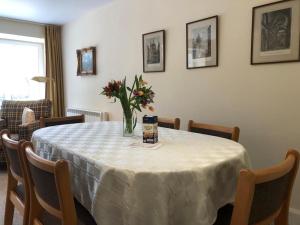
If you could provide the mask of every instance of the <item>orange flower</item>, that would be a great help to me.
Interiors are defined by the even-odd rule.
[[[144,94],[144,92],[142,91],[138,91],[138,95],[141,96],[145,95]]]
[[[142,85],[147,85],[149,83],[143,80],[141,80],[140,83]]]
[[[149,106],[148,108],[152,113],[154,111],[154,107],[153,106]]]

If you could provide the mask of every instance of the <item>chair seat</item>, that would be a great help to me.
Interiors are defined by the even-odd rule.
[[[78,225],[97,225],[90,213],[89,213],[87,209],[84,208],[78,201],[74,199],[77,217],[78,221]],[[45,211],[44,212],[40,218],[40,222],[44,225],[62,225],[61,221],[57,218],[53,216]]]
[[[230,225],[231,221],[232,214],[234,206],[232,204],[228,204],[218,210],[218,214],[216,222],[215,221],[214,225]]]

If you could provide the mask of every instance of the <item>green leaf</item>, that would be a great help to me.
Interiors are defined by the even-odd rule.
[[[136,82],[134,81],[132,86],[131,91],[129,95],[129,99],[131,99],[131,98],[134,88]]]
[[[139,112],[143,112],[142,111],[139,104],[138,105],[137,103],[136,108]]]
[[[135,80],[137,91],[139,88],[139,81],[137,75],[135,75]]]
[[[134,130],[137,124],[137,117],[135,115],[134,121],[133,128]]]

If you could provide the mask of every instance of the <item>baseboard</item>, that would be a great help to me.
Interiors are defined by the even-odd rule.
[[[289,221],[289,225],[299,225],[300,223],[300,211],[299,209],[291,208],[290,209],[290,214]]]

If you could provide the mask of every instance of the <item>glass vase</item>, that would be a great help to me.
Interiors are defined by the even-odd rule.
[[[127,115],[127,117],[124,113],[123,116],[123,136],[126,137],[130,137],[134,136],[134,120],[133,115]]]

